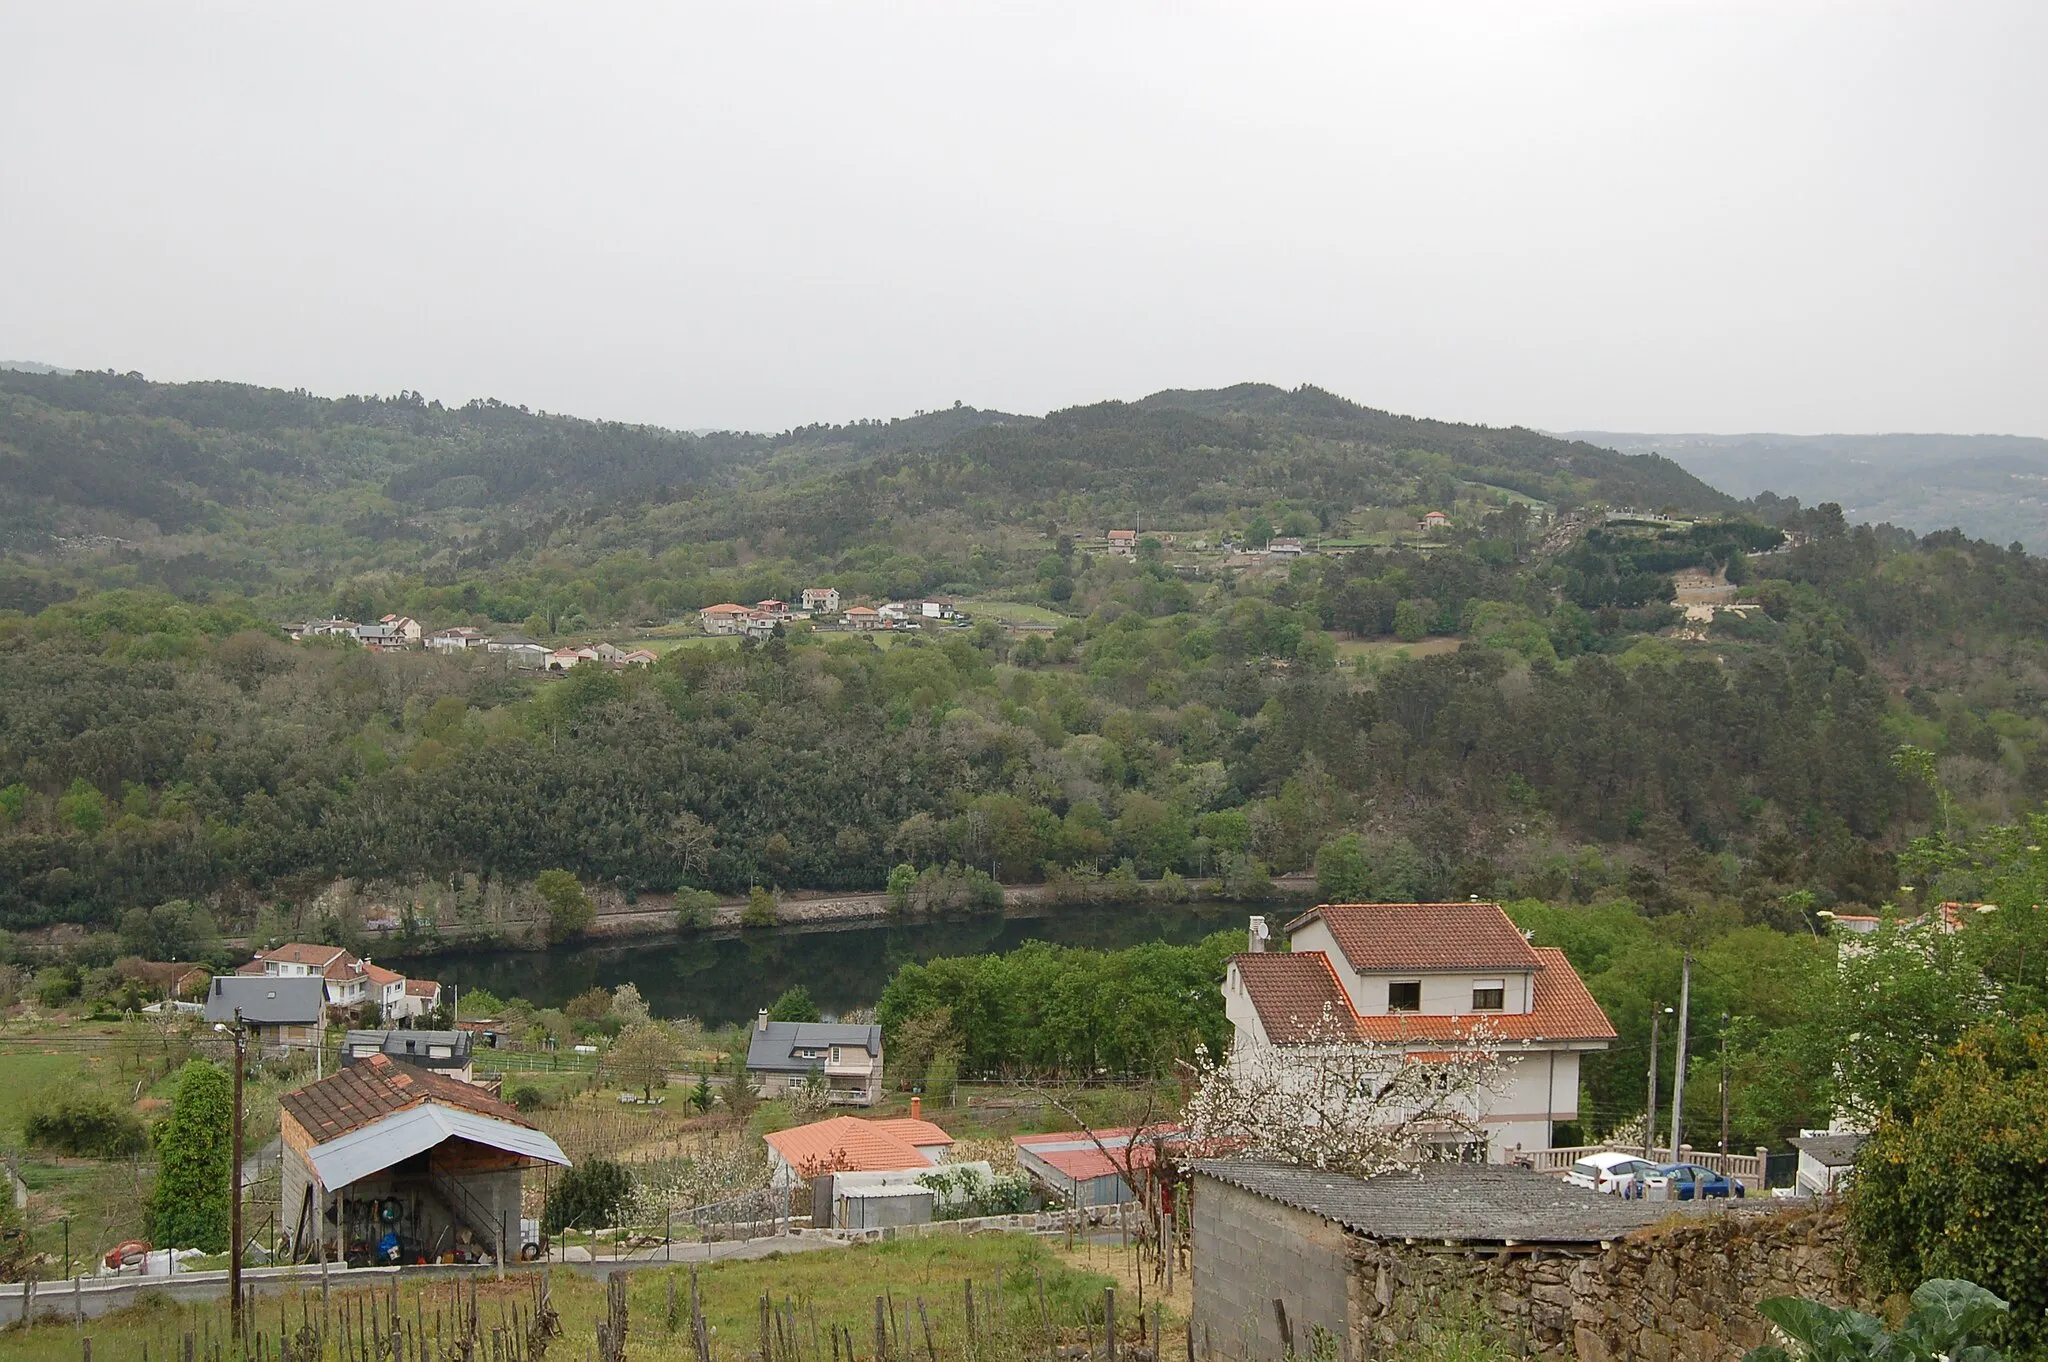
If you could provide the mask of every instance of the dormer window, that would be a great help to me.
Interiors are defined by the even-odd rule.
[[[1472,1011],[1504,1011],[1505,1001],[1505,989],[1503,980],[1476,980],[1473,985],[1472,1004]]]
[[[1390,982],[1388,986],[1388,1012],[1414,1013],[1421,1011],[1421,982],[1416,980]]]

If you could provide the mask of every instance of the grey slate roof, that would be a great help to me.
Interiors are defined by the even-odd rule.
[[[346,1033],[341,1055],[343,1066],[357,1062],[357,1047],[376,1046],[379,1052],[395,1060],[433,1069],[460,1068],[472,1061],[474,1037],[472,1032],[454,1030],[351,1029]],[[447,1056],[435,1057],[431,1052],[437,1046],[451,1051]]]
[[[1199,1160],[1194,1171],[1260,1196],[1322,1216],[1355,1233],[1378,1239],[1499,1243],[1596,1243],[1612,1240],[1692,1205],[1628,1200],[1578,1189],[1543,1173],[1497,1165],[1461,1164],[1424,1165],[1419,1171],[1387,1173],[1368,1179],[1252,1160]]]
[[[881,1028],[877,1025],[769,1022],[765,1030],[757,1025],[751,1033],[747,1064],[749,1071],[776,1073],[805,1073],[824,1064],[823,1059],[796,1058],[794,1052],[800,1049],[826,1049],[832,1045],[861,1048],[871,1056],[880,1056],[882,1049]]]
[[[245,1021],[261,1025],[309,1025],[320,1021],[325,1000],[325,980],[319,976],[286,977],[224,974],[214,976],[206,1001],[205,1017],[208,1022],[231,1022],[238,1007]]]
[[[1861,1133],[1836,1133],[1795,1138],[1792,1142],[1797,1149],[1827,1167],[1848,1167],[1854,1165],[1857,1155],[1868,1136]]]

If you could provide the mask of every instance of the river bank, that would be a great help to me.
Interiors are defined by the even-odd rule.
[[[490,886],[394,885],[339,882],[315,900],[316,911],[330,913],[348,925],[379,958],[438,954],[459,946],[545,952],[562,944],[548,941],[545,913],[521,889],[497,890]],[[1186,881],[1071,881],[1003,886],[1003,919],[1031,919],[1082,908],[1160,908],[1203,897]],[[958,915],[898,913],[889,894],[798,891],[778,895],[775,929],[803,932],[892,923],[911,925]],[[641,893],[630,899],[615,890],[600,886],[589,891],[596,909],[593,921],[578,939],[594,944],[675,935],[679,927],[674,894]],[[1259,904],[1307,905],[1316,897],[1312,873],[1276,876]],[[719,899],[698,932],[724,934],[770,930],[742,926],[746,898]]]
[[[1189,945],[1222,930],[1241,941],[1249,914],[1289,912],[1304,902],[1189,900],[1073,904],[1030,895],[1012,911],[946,913],[923,916],[812,917],[767,928],[718,927],[680,932],[671,924],[661,932],[588,935],[540,951],[475,940],[412,958],[405,970],[456,988],[466,997],[474,989],[554,1008],[593,988],[611,990],[630,981],[659,1017],[693,1017],[713,1027],[747,1021],[789,987],[802,985],[829,1018],[875,1006],[888,982],[903,965],[941,957],[1004,953],[1032,942],[1113,951],[1146,943]]]

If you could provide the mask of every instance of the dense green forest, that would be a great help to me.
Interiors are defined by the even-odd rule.
[[[477,404],[453,411],[416,397],[335,400],[219,384],[159,386],[131,376],[0,374],[0,576],[16,605],[0,629],[0,926],[114,922],[128,907],[207,899],[225,924],[342,876],[531,876],[550,866],[627,888],[882,887],[893,865],[959,862],[1011,879],[1179,874],[1251,898],[1269,874],[1307,868],[1333,837],[1359,837],[1373,897],[1516,896],[1583,902],[1624,893],[1650,915],[1730,903],[1750,922],[1803,931],[1833,904],[1876,905],[1896,893],[1898,851],[1934,824],[2015,818],[2048,790],[2042,639],[2048,635],[2048,572],[2038,558],[1989,544],[1847,524],[1836,508],[1745,510],[1669,464],[1513,432],[1394,418],[1310,389],[1168,393],[1030,419],[965,409],[773,436],[688,436]],[[519,625],[552,638],[629,632],[716,600],[782,596],[819,581],[874,598],[936,590],[1037,608],[1056,628],[1021,633],[995,621],[886,640],[796,630],[758,645],[706,640],[670,650],[655,669],[537,681],[484,659],[287,643],[278,624],[309,612]],[[1149,537],[1133,562],[1076,545],[1139,516],[1189,539],[1292,531],[1352,548],[1229,570]],[[1685,629],[1672,602],[1675,572],[1709,575],[1756,608]],[[1354,532],[1437,504],[1453,508],[1459,528],[1427,544]],[[1694,519],[1585,522],[1559,537],[1568,512],[1624,502],[1690,510]]]

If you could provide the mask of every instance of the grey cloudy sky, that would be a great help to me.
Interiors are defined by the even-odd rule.
[[[2048,3],[1522,0],[1506,3],[657,4],[246,6],[0,2],[0,357],[347,392],[407,389],[684,426],[769,428],[967,402],[1030,411],[1176,386],[1313,381],[1379,407],[1449,418],[1558,428],[1996,431],[2048,435]]]

